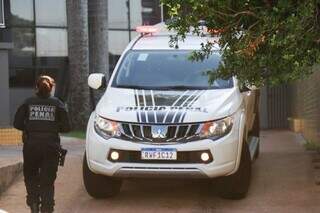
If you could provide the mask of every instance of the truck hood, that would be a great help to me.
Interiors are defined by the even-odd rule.
[[[172,91],[162,90],[163,91],[155,90],[125,89],[121,88],[114,88],[110,87],[103,96],[96,107],[96,113],[100,116],[112,120],[126,122],[162,124],[175,123],[185,123],[202,122],[220,119],[230,115],[236,111],[240,106],[242,102],[242,96],[237,88],[225,89],[201,90],[190,90],[184,91],[176,90]]]

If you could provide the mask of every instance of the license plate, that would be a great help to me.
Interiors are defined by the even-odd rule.
[[[168,148],[143,148],[141,151],[141,159],[144,160],[177,160],[177,153],[176,149]]]

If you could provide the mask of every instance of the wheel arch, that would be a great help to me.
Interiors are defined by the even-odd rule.
[[[242,111],[240,117],[239,124],[239,128],[238,137],[239,141],[237,149],[237,153],[236,164],[234,170],[228,174],[227,175],[227,176],[233,174],[238,170],[240,163],[242,150],[243,144],[246,140],[248,136],[248,132],[246,126],[246,120],[245,113],[246,112]]]

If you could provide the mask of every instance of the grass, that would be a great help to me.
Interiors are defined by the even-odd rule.
[[[63,136],[70,137],[78,138],[81,139],[85,139],[86,135],[86,132],[84,131],[71,131],[71,132],[63,134]]]
[[[320,145],[311,141],[306,141],[306,143],[304,145],[305,149],[309,151],[318,151],[319,153],[320,149]]]

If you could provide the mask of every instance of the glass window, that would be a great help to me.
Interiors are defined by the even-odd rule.
[[[153,25],[158,23],[161,22],[161,12],[160,1],[158,0],[140,0],[138,1],[134,0],[130,0],[130,13],[131,27],[133,30],[136,26],[143,25]]]
[[[128,29],[128,13],[127,0],[109,0],[108,3],[108,16],[109,28],[122,29]]]
[[[118,61],[120,57],[120,55],[114,55],[110,53],[109,54],[109,73],[112,74]]]
[[[37,57],[64,57],[68,56],[67,32],[67,30],[65,29],[59,29],[41,28],[37,28],[36,30],[37,46]]]
[[[109,37],[108,41],[109,45],[109,52],[114,55],[121,55],[124,50],[128,44],[129,42],[129,31],[117,31],[109,30]]]
[[[9,56],[10,82],[10,87],[32,87],[35,81],[34,72],[35,74],[34,61],[35,49],[34,34],[33,30],[29,28],[12,28],[12,40],[14,47],[10,52]]]
[[[3,0],[0,0],[0,27],[3,27],[4,25],[4,9]]]
[[[36,59],[36,63],[37,69],[36,76],[43,75],[48,75],[54,78],[56,82],[56,85],[55,96],[60,98],[62,100],[66,100],[67,95],[68,91],[68,58],[66,57],[37,57]]]
[[[13,46],[14,46],[12,51],[15,56],[33,56],[35,51],[34,31],[30,28],[12,28],[11,30],[12,34],[12,38]]]
[[[40,57],[36,58],[37,72],[36,71],[37,76],[42,75],[48,75],[55,79],[57,82],[58,83],[59,83],[58,80],[62,80],[58,78],[60,77],[58,76],[64,76],[65,72],[66,74],[67,64],[67,58],[65,57],[43,57],[39,58]]]
[[[10,20],[10,24],[16,26],[30,26],[34,24],[34,15],[33,0],[10,0],[10,9],[11,15]]]
[[[219,54],[212,54],[209,58],[202,61],[192,61],[188,59],[190,55],[190,51],[175,50],[165,51],[166,50],[158,51],[152,51],[148,50],[144,51],[137,51],[131,50],[125,57],[113,82],[113,86],[127,88],[163,89],[221,89],[234,87],[232,78],[228,79],[229,80],[218,79],[211,83],[209,83],[209,78],[205,72],[210,70],[211,71],[215,70],[219,65],[221,60]]]
[[[130,0],[130,14],[131,28],[134,29],[138,26],[142,25],[142,7],[141,0],[134,1]]]
[[[67,25],[66,10],[66,0],[35,0],[36,10],[36,25],[39,26],[65,26]]]
[[[129,42],[129,31],[110,31],[109,29],[109,37],[108,41],[109,49],[109,69],[110,73],[112,73],[122,53],[126,47]]]

